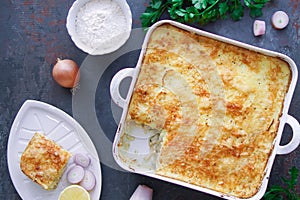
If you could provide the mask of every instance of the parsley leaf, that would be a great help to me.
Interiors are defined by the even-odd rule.
[[[230,8],[231,15],[230,13],[230,15],[233,20],[237,21],[241,19],[244,15],[244,8],[240,0],[231,0],[232,4],[233,4]]]
[[[270,0],[244,0],[244,2],[245,6],[249,8],[250,10],[250,16],[253,17],[257,17],[262,16],[262,8],[264,7],[265,3],[266,3]]]
[[[266,3],[272,0],[151,0],[149,6],[145,10],[140,17],[141,21],[143,27],[147,27],[151,25],[160,19],[161,15],[167,10],[171,19],[181,22],[192,23],[197,22],[201,24],[205,24],[214,21],[218,19],[224,19],[228,16],[230,16],[232,20],[236,21],[241,19],[244,15],[244,11],[246,8],[250,10],[250,17],[257,17],[262,15],[262,10]]]
[[[157,21],[158,21],[162,14],[167,8],[170,4],[171,6],[171,2],[167,1],[157,0],[152,0],[150,3],[150,4],[146,9],[144,13],[140,16],[141,22],[143,27],[147,27],[151,25]]]
[[[207,5],[208,2],[205,0],[192,0],[192,2],[194,5],[194,7],[200,10],[201,9],[206,9]]]
[[[226,14],[229,10],[229,4],[228,6],[227,2],[223,2],[219,4],[219,13],[221,18],[224,19],[226,18]]]
[[[297,168],[296,167],[292,167],[289,171],[290,180],[283,177],[281,177],[282,181],[287,185],[287,187],[283,187],[276,185],[274,185],[268,189],[268,190],[264,195],[263,199],[266,200],[278,200],[283,199],[296,200],[300,200],[300,198],[298,194],[297,193],[296,188],[298,175],[299,173]]]

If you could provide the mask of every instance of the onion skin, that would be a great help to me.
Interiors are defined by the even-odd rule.
[[[52,73],[52,75],[54,79],[57,83],[63,87],[68,88],[75,88],[78,84],[80,77],[79,68],[77,64],[77,63],[72,60],[68,59],[64,59],[62,60],[58,58],[56,63],[53,68]]]

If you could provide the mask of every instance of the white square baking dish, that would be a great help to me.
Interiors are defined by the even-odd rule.
[[[125,68],[118,72],[111,81],[110,90],[112,99],[123,111],[115,137],[113,148],[113,154],[117,163],[125,170],[177,184],[226,199],[259,199],[264,195],[273,163],[277,154],[288,154],[298,147],[300,142],[300,126],[297,120],[288,114],[289,107],[298,77],[296,64],[288,56],[246,44],[197,29],[169,20],[163,20],[153,25],[148,31],[144,41],[136,68]],[[182,154],[181,147],[191,138],[195,141],[195,136],[192,130],[198,131],[199,127],[196,115],[203,120],[207,120],[206,125],[210,127],[221,127],[227,119],[232,108],[231,118],[239,106],[228,104],[222,107],[224,100],[219,97],[227,97],[234,93],[222,90],[223,85],[226,85],[225,81],[229,81],[230,74],[235,72],[231,71],[227,72],[228,77],[215,71],[215,66],[222,67],[227,58],[222,60],[223,55],[218,55],[213,51],[207,54],[205,45],[209,45],[209,40],[223,48],[223,53],[229,55],[234,51],[241,56],[244,64],[240,66],[252,66],[256,61],[247,60],[249,51],[257,56],[284,63],[288,66],[290,76],[280,104],[277,111],[265,109],[267,113],[275,113],[273,119],[266,122],[264,117],[254,121],[249,130],[260,130],[256,128],[267,126],[267,130],[264,129],[264,134],[271,129],[277,131],[270,142],[266,144],[270,151],[266,153],[267,157],[264,164],[252,164],[253,172],[257,168],[262,167],[258,186],[253,194],[242,195],[249,185],[239,189],[241,193],[222,191],[222,188],[230,187],[225,180],[219,179],[216,187],[213,179],[206,179],[205,172],[200,177],[198,172],[182,173],[171,171],[174,169],[178,170],[184,168],[180,167],[170,168],[172,164],[167,162],[174,159],[181,160],[181,165],[189,165],[188,156],[178,158],[178,154]],[[140,104],[133,105],[140,94],[142,100],[153,91],[164,95],[164,99],[172,95],[173,103],[177,99],[183,111],[179,112],[181,117],[180,128],[186,130],[178,139],[176,148],[163,148],[176,139],[170,137],[170,133],[161,126],[167,126],[178,118],[174,115],[171,121],[164,119],[166,112],[158,109],[157,96],[146,100],[152,109],[141,114],[136,112],[136,108],[140,112],[148,107],[140,108]],[[196,87],[200,86],[202,79],[197,76],[197,71],[193,72],[189,65],[196,66],[206,65],[205,69],[197,68],[206,78],[207,86],[210,90],[210,101],[216,100],[209,105],[214,107],[212,114],[204,119],[205,113],[195,111],[194,107],[189,107],[195,99],[191,98],[196,92],[190,92],[185,82],[191,83]],[[221,140],[222,134],[211,134],[200,139],[199,144],[205,144],[201,152],[211,152],[221,144],[212,142]],[[285,124],[290,125],[293,131],[293,136],[290,142],[283,146],[279,144]],[[119,86],[125,77],[133,77],[126,99],[120,95]],[[245,156],[245,160],[252,158],[247,151],[242,151],[233,156],[238,160]],[[243,124],[235,136],[232,131],[231,137],[237,140],[247,134],[242,130]],[[267,87],[259,82],[249,82],[248,86],[257,85],[256,89],[250,90],[250,93],[261,87]],[[264,80],[259,78],[252,80],[251,73],[247,72],[242,81]],[[141,80],[153,82],[143,89],[137,88],[141,85]],[[188,73],[192,78],[187,81],[181,81],[181,76]],[[206,155],[205,153],[195,159],[191,162],[202,162]],[[161,69],[153,71],[149,70],[156,65],[157,59],[160,63]],[[175,71],[169,69],[170,63],[177,67],[179,60],[181,64]],[[235,88],[241,86],[240,91],[248,91],[249,87],[243,88],[243,84],[236,84]],[[190,39],[181,33],[187,34],[197,43],[184,43]],[[204,97],[208,97],[203,88],[196,91]],[[173,89],[171,94],[160,85],[167,85]],[[163,82],[156,82],[156,76],[163,74]],[[278,76],[272,78],[276,83],[281,81],[280,72]],[[253,133],[252,140],[264,140],[257,135]],[[202,106],[205,98],[197,98],[198,102]],[[195,54],[202,52],[201,59],[191,55]],[[172,36],[172,30],[177,30],[179,35]],[[264,99],[255,105],[267,104]],[[223,165],[226,154],[222,154],[221,160]],[[230,140],[232,147],[236,148],[235,141]],[[201,47],[197,47],[199,40],[203,40]],[[254,70],[265,70],[254,65]],[[170,27],[167,33],[163,31],[164,27]],[[181,70],[181,65],[187,67],[187,71]],[[141,66],[148,69],[141,73]],[[141,120],[137,123],[133,122],[133,118]],[[215,61],[210,61],[212,56],[215,56]],[[183,148],[185,153],[191,149]],[[160,38],[161,34],[165,34],[165,38]],[[258,142],[257,149],[263,143]],[[237,60],[230,60],[234,65]],[[192,133],[190,138],[185,133]],[[245,75],[239,72],[238,77]],[[248,92],[247,101],[251,98]],[[172,63],[175,55],[176,63]],[[259,157],[265,152],[259,152]],[[169,171],[163,168],[169,166]],[[167,39],[169,34],[172,39]],[[157,89],[152,89],[154,84]],[[255,102],[255,97],[250,101]],[[238,190],[234,187],[231,191]],[[168,61],[168,65],[162,63]],[[136,90],[144,90],[140,93]],[[163,157],[164,153],[169,157]],[[160,100],[167,103],[167,100]],[[192,167],[187,169],[197,169]],[[184,174],[183,179],[180,174]],[[153,57],[151,53],[155,53]],[[181,88],[180,92],[177,88]],[[142,121],[147,123],[139,123]]]

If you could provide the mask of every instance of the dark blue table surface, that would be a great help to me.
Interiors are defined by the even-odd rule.
[[[139,18],[149,1],[141,1],[127,0],[133,14],[133,30],[134,34],[122,50],[116,53],[103,57],[99,56],[91,57],[76,47],[70,38],[65,27],[67,13],[74,0],[46,0],[42,1],[24,0],[2,0],[0,7],[0,112],[0,198],[10,200],[21,199],[14,187],[10,177],[7,162],[7,142],[13,120],[24,101],[28,99],[34,99],[51,104],[61,109],[78,120],[90,135],[96,146],[101,160],[102,174],[102,184],[101,200],[127,200],[139,184],[146,184],[154,189],[154,199],[160,200],[167,199],[179,200],[196,199],[219,199],[219,198],[176,185],[151,178],[118,170],[113,162],[110,152],[111,143],[117,128],[117,121],[120,110],[111,102],[109,91],[109,84],[112,77],[117,71],[125,67],[134,67],[138,61],[139,50],[143,35]],[[235,22],[228,19],[216,21],[205,26],[192,25],[201,29],[236,40],[288,55],[299,65],[300,61],[300,36],[299,23],[300,5],[298,0],[272,0],[263,10],[263,16],[258,18],[266,21],[266,34],[260,37],[254,37],[252,31],[253,20],[247,11],[241,21]],[[52,79],[51,71],[57,57],[73,59],[82,66],[87,62],[106,64],[94,70],[99,75],[91,75],[90,85],[84,86],[78,90],[86,89],[87,94],[78,92],[78,96],[72,95],[70,91],[57,85]],[[288,155],[277,155],[270,176],[269,186],[276,184],[284,185],[280,177],[288,175],[288,170],[293,166],[300,168],[300,147]],[[290,15],[289,25],[283,30],[275,30],[271,25],[270,20],[273,13],[278,10],[284,10]],[[289,114],[300,120],[300,87],[298,82],[290,108]],[[291,137],[292,133],[291,128],[286,126],[283,133],[282,144],[287,143]],[[98,125],[93,128],[88,119],[92,116]],[[109,141],[102,146],[100,139],[100,133]],[[102,60],[107,59],[111,61],[107,63]],[[89,109],[93,111],[93,115],[89,114]],[[299,184],[296,189],[300,192]],[[86,106],[87,113],[83,112]]]

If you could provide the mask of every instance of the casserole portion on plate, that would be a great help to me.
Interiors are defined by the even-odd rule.
[[[125,119],[122,123],[122,132],[117,144],[119,158],[132,169],[138,171],[145,170],[162,177],[166,177],[239,198],[249,198],[255,195],[261,186],[268,161],[274,147],[274,143],[278,130],[285,100],[292,78],[292,74],[289,64],[281,58],[274,57],[197,34],[167,23],[156,27],[152,32],[146,44],[146,48],[136,72],[137,76],[125,115]]]

